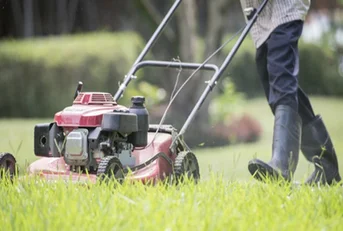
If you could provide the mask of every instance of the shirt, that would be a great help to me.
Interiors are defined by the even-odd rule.
[[[291,21],[298,20],[302,20],[304,21],[306,17],[311,4],[311,0],[269,0],[269,1],[261,13],[258,17],[250,32],[254,42],[257,49],[267,40],[269,36],[276,27],[280,25]],[[243,10],[246,8],[252,7],[257,9],[264,0],[240,0]]]

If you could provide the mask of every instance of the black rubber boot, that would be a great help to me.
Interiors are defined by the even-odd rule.
[[[337,183],[341,181],[341,177],[340,177],[337,157],[330,137],[323,121],[320,115],[317,115],[310,123],[303,127],[301,146],[301,150],[307,160],[315,164],[315,169],[311,176],[307,179],[306,184],[328,184],[330,185],[335,182]]]
[[[274,131],[273,135],[272,156],[270,162],[266,163],[258,159],[254,159],[249,162],[248,167],[251,174],[258,180],[265,181],[267,178],[271,180],[284,180],[289,181],[292,179],[298,163],[300,145],[301,129],[302,126],[301,119],[297,113],[290,107],[285,105],[281,105],[276,108],[275,112]]]

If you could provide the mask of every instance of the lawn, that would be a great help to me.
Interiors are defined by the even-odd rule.
[[[174,231],[204,230],[208,231],[231,230],[341,230],[343,219],[343,192],[341,187],[321,188],[313,189],[309,187],[293,188],[288,185],[280,187],[275,184],[261,184],[254,182],[231,182],[218,176],[212,176],[209,181],[201,182],[198,186],[190,183],[176,187],[169,187],[161,185],[153,187],[145,187],[141,185],[125,185],[119,187],[92,185],[88,187],[60,183],[48,184],[39,181],[29,180],[21,183],[15,182],[13,186],[6,186],[0,183],[0,222],[2,230],[100,230],[123,230],[134,231],[143,230]]]
[[[261,139],[257,143],[244,144],[240,144],[224,147],[214,148],[208,149],[204,148],[194,149],[195,153],[198,157],[200,165],[202,178],[206,179],[209,175],[210,170],[224,175],[226,179],[242,181],[249,180],[250,176],[247,169],[247,164],[250,159],[256,156],[265,160],[269,160],[271,153],[271,147],[273,123],[273,117],[264,99],[255,99],[247,102],[238,109],[238,113],[247,112],[251,114],[261,123],[263,130]],[[33,128],[36,123],[50,122],[50,119],[35,119],[19,120],[15,119],[11,120],[7,119],[5,120],[0,120],[0,134],[4,135],[0,142],[1,151],[13,152],[22,169],[37,158],[33,155]],[[343,99],[314,97],[312,101],[315,112],[322,115],[333,140],[340,162],[341,169],[343,169],[343,134],[343,117],[339,114],[343,112]],[[314,168],[301,155],[298,169],[295,176],[295,180],[302,180]]]
[[[268,160],[271,154],[272,116],[264,100],[258,99],[247,102],[240,110],[252,113],[261,123],[264,130],[263,135],[258,142],[250,144],[241,144],[211,149],[198,149],[194,150],[199,160],[203,180],[197,185],[190,183],[176,187],[160,185],[151,188],[141,185],[106,186],[96,185],[81,186],[60,182],[49,184],[36,179],[29,179],[9,185],[0,182],[0,224],[2,230],[164,230],[302,230],[341,230],[343,219],[343,188],[339,186],[331,187],[296,187],[292,184],[280,186],[273,184],[262,184],[250,178],[247,168],[247,162],[255,156]],[[33,151],[33,126],[37,123],[49,121],[49,119],[41,120],[0,120],[0,131],[2,135],[0,142],[1,151],[6,151],[14,153],[22,169],[35,158]],[[321,113],[332,136],[339,158],[341,170],[343,168],[343,143],[343,118],[339,116],[343,109],[343,100],[331,98],[313,98],[313,105],[316,111]],[[313,168],[301,157],[295,180],[301,181]]]
[[[241,111],[250,113],[260,122],[263,128],[263,133],[261,138],[258,142],[250,144],[241,144],[227,147],[223,147],[212,149],[206,149],[196,150],[202,170],[203,176],[208,175],[209,169],[222,172],[226,178],[236,180],[241,180],[245,181],[251,177],[247,169],[247,164],[250,159],[257,157],[267,161],[271,158],[271,146],[273,131],[273,116],[269,108],[264,99],[255,99],[257,100],[252,100],[243,105]],[[343,113],[343,99],[335,98],[331,98],[311,97],[311,99],[315,113],[321,114],[328,130],[329,131],[339,159],[340,169],[343,169],[343,118],[341,113]],[[307,162],[300,152],[300,156],[298,168],[295,174],[295,180],[301,181],[311,173],[313,169],[313,166]]]

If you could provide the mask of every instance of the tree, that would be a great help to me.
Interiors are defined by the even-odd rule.
[[[196,41],[199,36],[199,15],[200,10],[195,0],[184,0],[177,17],[178,45],[180,57],[182,61],[191,62],[195,62],[197,55],[203,61],[213,53],[222,43],[225,27],[225,17],[228,11],[237,2],[232,0],[213,0],[207,3],[206,21],[205,32],[203,36],[205,47],[203,54],[199,55],[199,52],[196,48]],[[176,100],[169,117],[177,127],[181,127],[193,108],[205,88],[205,81],[209,80],[209,73],[201,72],[198,76],[194,77],[194,80],[190,81],[186,87],[180,93]],[[216,94],[217,88],[215,88],[204,103],[198,113],[189,130],[185,136],[189,144],[194,145],[204,142],[207,144],[217,142],[223,142],[223,137],[215,137],[212,131],[209,121],[209,106],[211,101],[211,97]],[[191,72],[185,70],[179,82],[184,82]],[[221,57],[221,53],[211,60],[210,63],[218,64]],[[169,89],[169,94],[172,94]]]
[[[0,6],[6,13],[0,15],[0,36],[17,37],[16,38],[37,36],[67,34],[91,31],[105,28],[112,31],[132,29],[141,34],[144,38],[148,39],[160,22],[174,0],[165,1],[155,0],[116,1],[108,0],[49,0],[16,0],[0,2]],[[170,22],[162,36],[152,50],[155,59],[169,60],[179,57],[181,61],[188,62],[203,61],[220,46],[225,31],[228,27],[228,11],[233,7],[240,10],[239,3],[233,0],[183,0],[175,18]],[[166,122],[171,123],[180,129],[205,87],[205,81],[209,79],[209,72],[200,72],[181,92],[170,111]],[[204,141],[202,137],[211,137],[211,129],[209,123],[209,107],[212,97],[217,89],[215,89],[203,105],[186,136],[187,140],[194,144]],[[177,73],[175,70],[162,70],[157,73],[166,77],[158,79],[145,79],[156,84],[165,89],[170,97],[173,91]],[[183,70],[178,86],[189,76],[190,72]],[[221,59],[220,55],[214,58],[209,62],[219,64]],[[202,49],[198,49],[197,42],[202,39]],[[232,15],[235,11],[230,11]]]

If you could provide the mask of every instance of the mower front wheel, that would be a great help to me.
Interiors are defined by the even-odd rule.
[[[115,156],[108,156],[103,158],[102,158],[99,164],[97,172],[97,178],[101,183],[105,182],[106,183],[110,181],[114,180],[121,184],[124,180],[125,176],[124,172],[123,167],[119,159]]]
[[[198,162],[196,156],[191,152],[180,152],[176,158],[175,160],[174,169],[174,175],[178,183],[179,181],[183,181],[185,177],[192,180],[197,184],[200,179],[200,172]]]
[[[17,171],[16,160],[14,156],[12,154],[8,153],[0,153],[0,179],[4,179],[7,178],[11,180],[13,179],[13,177],[17,175]]]

